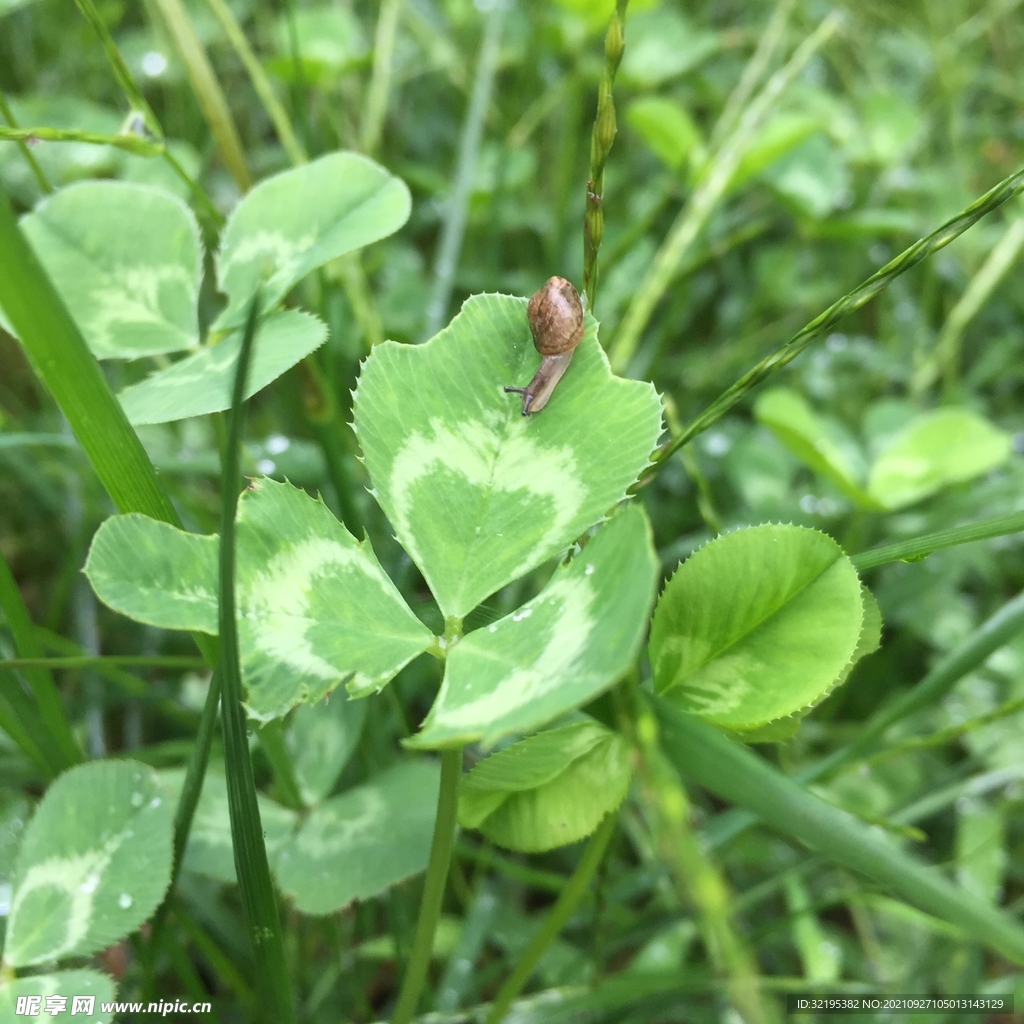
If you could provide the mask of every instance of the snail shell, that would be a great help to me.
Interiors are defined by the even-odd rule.
[[[581,300],[574,286],[564,278],[552,277],[530,298],[527,308],[527,315],[535,346],[543,358],[535,376],[526,388],[505,387],[505,391],[520,394],[523,401],[522,415],[526,416],[540,411],[547,403],[555,387],[565,372],[584,333],[584,318]]]

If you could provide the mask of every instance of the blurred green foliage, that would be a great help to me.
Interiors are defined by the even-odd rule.
[[[771,111],[643,333],[627,374],[655,382],[673,426],[697,414],[740,374],[835,299],[1024,162],[1024,29],[1015,0],[869,1],[847,11],[845,25],[809,63]],[[778,375],[799,421],[743,403],[666,464],[641,492],[665,573],[716,534],[748,523],[789,522],[824,530],[849,551],[1024,508],[1024,271],[1010,258],[952,334],[946,326],[994,249],[1024,214],[1015,199],[893,285]],[[422,340],[441,230],[451,211],[455,163],[488,4],[466,0],[405,0],[400,11],[382,142],[374,156],[413,190],[412,219],[398,234],[301,282],[296,294],[328,323],[331,337],[313,367],[299,366],[252,401],[244,469],[321,491],[333,509],[365,527],[385,568],[430,628],[440,631],[440,614],[370,495],[351,430],[350,390],[375,333],[411,344]],[[589,144],[611,2],[516,0],[504,9],[495,81],[474,163],[448,319],[470,293],[529,294],[553,273],[579,281]],[[969,672],[944,699],[899,723],[885,751],[820,785],[819,792],[952,871],[969,890],[1019,910],[1024,896],[1024,638],[1018,637]],[[621,128],[606,169],[597,316],[606,348],[649,271],[654,255],[714,150],[716,124],[773,9],[766,3],[634,0],[615,94]],[[805,989],[1024,993],[1024,973],[954,931],[758,828],[716,851],[761,970]],[[0,552],[13,568],[48,651],[191,654],[185,635],[136,625],[96,605],[79,573],[91,535],[112,508],[13,338],[0,332]],[[536,989],[609,979],[574,1020],[648,1023],[726,1020],[687,908],[669,886],[636,794],[629,795],[593,892],[542,959],[531,983]],[[768,757],[792,773],[857,735],[858,725],[892,694],[914,683],[1024,586],[1024,549],[1008,536],[870,570],[866,578],[883,612],[883,644]],[[240,0],[232,5],[311,155],[359,147],[373,65],[378,3],[357,0],[321,5]],[[420,880],[323,918],[285,912],[288,960],[304,1021],[372,1021],[389,1013],[410,947]],[[16,123],[117,133],[129,111],[89,25],[59,0],[0,0],[0,84]],[[446,978],[445,1011],[491,999],[580,855],[572,847],[530,857],[498,853],[469,835],[460,840],[435,956],[446,954],[475,928],[474,971]],[[124,945],[103,959],[128,994],[151,982],[162,997],[210,992],[217,1021],[257,1020],[251,962],[234,887],[186,869],[169,926],[186,954],[146,964],[140,943]],[[238,200],[166,28],[152,5],[103,0],[98,8],[182,164],[226,213]],[[88,669],[58,675],[70,718],[90,755],[130,756],[169,770],[185,764],[193,737],[155,703]],[[1000,456],[977,454],[911,496],[860,500],[872,468],[909,425],[946,406],[984,425]],[[216,527],[219,420],[206,417],[138,430],[187,528],[209,533]],[[437,667],[420,658],[385,693],[369,698],[366,720],[332,792],[344,792],[401,759],[400,741],[425,716],[437,687]],[[185,4],[225,91],[256,178],[289,165],[240,62],[202,0]],[[162,162],[82,143],[42,143],[29,148],[52,184],[113,176],[188,192]],[[10,875],[11,851],[43,780],[0,734],[0,883]],[[42,198],[39,183],[13,142],[0,142],[0,181],[24,212]],[[195,710],[204,680],[165,669],[143,669],[149,693]],[[492,597],[472,624],[501,616],[541,588],[551,565]],[[790,16],[781,59],[830,12],[828,3],[802,0]],[[167,363],[157,360],[105,368],[117,390]],[[208,276],[199,311],[204,332],[220,310]],[[696,790],[698,823],[711,821],[721,808]],[[499,898],[490,917],[473,910],[485,886]],[[256,752],[257,781],[270,787],[270,763]],[[934,734],[935,745],[898,746]],[[14,652],[0,629],[0,657]],[[322,393],[337,407],[325,421]],[[942,440],[930,452],[942,470]]]

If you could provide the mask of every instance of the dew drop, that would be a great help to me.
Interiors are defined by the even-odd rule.
[[[497,631],[497,627],[495,624],[491,624],[488,628],[489,633],[493,633]]]
[[[89,894],[95,891],[98,886],[100,880],[98,874],[92,874],[85,879],[81,884],[79,888],[82,893]]]
[[[532,609],[526,608],[517,613],[513,614],[512,619],[515,623],[524,620],[532,615]]]
[[[131,907],[133,903],[133,898],[128,892],[122,892],[118,898],[118,905],[123,909],[127,909]]]
[[[158,808],[162,803],[162,799],[159,797],[154,797],[150,802],[149,806],[152,808]]]
[[[139,807],[143,802],[143,797],[142,793],[136,791],[132,793],[130,800],[132,807]]]
[[[591,564],[587,564],[585,568],[584,575],[588,576],[592,575],[594,571],[594,566]]]

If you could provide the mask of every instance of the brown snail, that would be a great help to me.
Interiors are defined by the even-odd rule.
[[[569,281],[560,277],[551,277],[530,299],[527,308],[527,315],[536,348],[543,358],[535,376],[525,388],[506,386],[504,391],[522,395],[522,415],[526,416],[542,410],[568,367],[574,352],[584,334],[584,314],[579,294]]]

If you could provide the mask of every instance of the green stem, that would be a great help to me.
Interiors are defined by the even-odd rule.
[[[0,127],[0,141],[35,140],[61,142],[73,142],[112,146],[142,156],[164,156],[165,150],[163,143],[150,141],[134,134],[119,134],[113,135],[79,130],[38,126],[24,128]]]
[[[220,656],[217,664],[223,690],[222,707],[226,778],[236,875],[257,969],[274,1020],[284,1024],[296,1021],[276,899],[268,863],[248,743],[248,733],[243,700],[235,605],[235,519],[241,478],[240,459],[244,414],[245,385],[252,354],[259,309],[258,293],[250,304],[236,372],[222,478],[222,498],[219,555],[219,622]]]
[[[106,24],[92,0],[75,0],[76,6],[99,38],[116,80],[124,93],[131,107],[141,115],[148,131],[158,139],[163,139],[163,131],[155,115],[143,95],[112,38]]]
[[[361,149],[370,156],[374,155],[380,144],[383,127],[387,111],[391,79],[394,48],[403,0],[381,0],[374,40],[374,59],[361,127]]]
[[[306,162],[307,156],[296,136],[290,119],[284,107],[277,98],[266,72],[251,47],[233,12],[224,0],[206,0],[247,72],[255,90],[292,164],[299,165]]]
[[[542,925],[522,953],[512,973],[498,991],[486,1020],[486,1024],[497,1024],[504,1019],[511,1005],[529,978],[540,959],[558,935],[587,892],[617,824],[617,813],[609,813],[591,837],[580,861]]]
[[[434,270],[434,280],[427,308],[425,337],[432,337],[444,323],[450,301],[464,237],[471,186],[486,115],[496,74],[502,26],[505,13],[503,1],[496,0],[485,15],[484,34],[476,67],[469,106],[460,138],[455,179],[446,209]]]
[[[931,533],[884,545],[850,556],[851,561],[858,572],[896,561],[918,561],[935,551],[977,541],[1024,531],[1024,511],[1008,515],[989,518],[965,525]]]
[[[415,1013],[425,983],[444,894],[455,836],[459,789],[462,772],[462,747],[442,751],[440,788],[431,849],[412,950],[392,1020],[392,1024],[409,1024]]]
[[[0,669],[17,669],[34,668],[57,669],[96,668],[103,666],[114,667],[126,665],[193,670],[200,669],[206,664],[202,658],[183,656],[92,656],[84,655],[63,657],[30,657],[0,660]]]
[[[19,150],[44,194],[52,194],[54,189],[42,169],[24,140],[19,140],[17,144]],[[8,104],[2,92],[0,92],[0,113],[4,118],[10,128],[17,129],[18,125]]]
[[[617,130],[613,93],[614,82],[625,48],[624,38],[625,18],[628,0],[616,0],[605,40],[605,69],[599,88],[597,107],[591,142],[591,164],[585,200],[583,285],[589,309],[594,309],[598,279],[598,253],[602,242],[604,229],[603,200],[605,167]]]
[[[50,672],[42,665],[31,663],[41,660],[42,651],[35,628],[17,585],[4,558],[0,554],[0,604],[17,651],[22,657],[14,662],[0,662],[0,669],[22,668],[38,707],[37,713],[45,730],[49,735],[59,755],[59,770],[81,762],[82,756],[65,716],[58,691]]]
[[[225,166],[241,191],[248,191],[252,182],[239,135],[228,105],[206,53],[190,21],[182,0],[152,0],[162,15],[184,65],[192,88]]]
[[[775,73],[755,99],[747,106],[736,127],[706,167],[701,181],[680,213],[655,257],[652,265],[629,306],[609,351],[613,369],[620,371],[628,364],[656,307],[671,283],[681,262],[697,240],[702,229],[728,187],[743,157],[761,126],[781,96],[815,53],[839,28],[842,16],[835,11],[823,20],[816,30],[799,46],[785,66]]]

